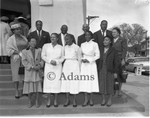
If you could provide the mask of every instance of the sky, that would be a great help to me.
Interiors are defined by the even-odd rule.
[[[127,23],[131,24],[136,23],[140,24],[147,30],[149,30],[149,0],[87,0],[87,16],[99,16],[99,18],[93,19],[91,21],[90,27],[91,31],[95,32],[96,31],[100,29],[100,24],[101,20],[105,20],[104,19],[108,21],[108,28],[110,28],[116,25],[122,24],[123,23]]]

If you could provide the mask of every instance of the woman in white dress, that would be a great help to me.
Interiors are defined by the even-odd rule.
[[[56,33],[52,33],[51,36],[51,43],[44,44],[43,48],[42,49],[42,55],[41,53],[42,58],[45,62],[44,76],[43,91],[44,93],[48,93],[47,107],[50,107],[51,97],[50,99],[51,93],[54,93],[55,95],[54,102],[54,106],[57,107],[58,107],[57,100],[57,93],[60,93],[60,89],[61,83],[60,79],[62,71],[62,62],[64,61],[63,52],[63,48],[62,46],[57,44],[58,38],[58,34]]]
[[[64,54],[65,61],[63,67],[63,71],[61,79],[62,81],[61,88],[61,92],[65,92],[66,94],[66,104],[65,102],[64,107],[66,107],[70,104],[69,95],[72,94],[73,94],[73,107],[77,107],[76,100],[76,94],[80,93],[79,92],[79,80],[77,80],[77,76],[79,76],[79,69],[80,71],[79,67],[80,59],[81,55],[79,46],[77,46],[77,45],[73,43],[73,36],[69,34],[68,33],[65,37],[66,46],[65,47],[65,56]]]
[[[85,36],[86,42],[81,44],[81,50],[82,56],[81,61],[82,59],[81,68],[81,73],[80,73],[82,77],[81,79],[80,77],[80,92],[84,92],[85,93],[84,96],[85,94],[84,104],[82,105],[83,107],[88,105],[89,102],[90,106],[93,106],[94,104],[92,98],[92,93],[95,92],[99,92],[98,77],[96,64],[96,60],[100,58],[100,52],[98,46],[98,44],[96,42],[92,41],[93,35],[91,31],[87,31],[85,34]],[[88,100],[88,93],[90,93],[90,100]],[[84,80],[83,78],[84,76]]]

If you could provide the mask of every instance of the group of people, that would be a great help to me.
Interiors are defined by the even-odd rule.
[[[10,26],[14,24],[19,23],[21,26],[21,34],[25,36],[27,38],[28,35],[30,31],[31,26],[30,23],[31,22],[30,19],[30,15],[29,15],[26,17],[21,16],[17,17],[16,17],[12,15],[13,18],[5,16],[1,16],[0,19],[0,26],[1,30],[0,35],[0,64],[9,64],[10,62],[10,58],[7,53],[6,48],[6,43],[9,37],[12,36],[13,33],[12,32]]]
[[[35,92],[36,95],[34,100],[37,108],[40,106],[39,101],[39,93],[47,93],[47,107],[50,107],[51,103],[51,94],[54,94],[54,106],[58,108],[58,104],[57,100],[59,93],[66,93],[66,101],[63,106],[66,107],[70,104],[70,94],[74,95],[73,96],[73,107],[77,107],[76,97],[80,92],[84,92],[84,102],[82,106],[84,107],[88,105],[92,106],[94,105],[93,98],[93,93],[100,93],[102,96],[101,106],[107,105],[109,108],[112,104],[112,97],[115,93],[114,86],[115,78],[119,83],[119,88],[118,92],[116,92],[118,96],[121,96],[121,86],[124,81],[121,76],[122,68],[125,64],[125,59],[127,48],[127,44],[125,39],[120,36],[121,32],[119,28],[115,27],[112,31],[107,30],[108,21],[104,20],[100,22],[100,30],[94,33],[91,32],[89,26],[86,24],[83,25],[83,29],[84,33],[78,37],[77,44],[73,35],[67,32],[68,30],[68,25],[62,25],[60,34],[54,33],[50,34],[42,29],[43,24],[41,20],[37,20],[35,24],[36,24],[36,30],[32,32],[26,37],[21,34],[21,25],[18,23],[11,25],[11,29],[13,34],[7,41],[6,47],[8,54],[11,58],[12,79],[15,85],[16,92],[15,97],[19,98],[23,92],[23,94],[28,94],[29,102],[28,106],[29,108],[33,106],[33,102],[32,97]],[[25,75],[18,74],[18,70],[22,64],[25,68]],[[19,94],[19,82],[23,80],[23,91]],[[109,95],[108,100],[106,100],[106,95]]]

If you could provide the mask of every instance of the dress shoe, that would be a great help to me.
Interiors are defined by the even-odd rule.
[[[54,104],[54,107],[58,107],[57,103],[55,106]]]
[[[88,106],[89,101],[88,103],[87,101],[87,103],[82,105],[82,107],[84,107]]]
[[[19,99],[21,97],[19,96],[15,96],[16,99]]]
[[[49,106],[51,105],[46,105],[47,108],[51,107]]]
[[[113,104],[108,104],[105,106],[109,107]]]
[[[68,102],[67,103],[67,104],[62,105],[65,107],[67,107],[69,104],[70,106],[70,101]]]
[[[73,107],[77,107],[77,104],[74,104]]]
[[[101,103],[101,106],[105,106],[107,104],[105,103]]]

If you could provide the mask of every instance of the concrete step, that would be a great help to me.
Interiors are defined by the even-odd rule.
[[[0,69],[10,69],[11,68],[10,64],[0,64]]]
[[[15,89],[13,88],[0,88],[0,96],[15,96]],[[21,89],[20,90],[21,92]]]
[[[95,104],[95,105],[91,107],[92,106],[83,107],[79,104],[76,108],[73,108],[72,105],[70,105],[67,107],[63,107],[63,106],[61,103],[56,109],[53,105],[49,108],[46,108],[44,103],[39,108],[35,108],[35,106],[34,106],[31,108],[27,108],[27,104],[25,105],[15,104],[17,105],[0,105],[0,115],[3,116],[10,116],[18,115],[16,116],[25,115],[49,115],[66,114],[89,114],[94,113],[92,114],[101,113],[115,113],[132,112],[138,111],[140,112],[144,112],[145,110],[144,106],[139,103],[133,99],[129,97],[128,98],[128,102],[124,103],[118,103],[120,104],[113,103],[111,107],[103,106],[102,106],[99,104]]]
[[[0,75],[0,81],[12,81],[12,75]]]
[[[27,104],[27,96],[24,96],[19,99],[15,99],[15,97],[13,96],[1,96],[0,99],[0,105],[12,105],[19,104],[17,105],[21,104],[24,105],[22,104]],[[126,103],[127,101],[127,96],[123,96],[125,97],[119,97],[121,98],[115,97],[113,97],[112,101],[114,102],[112,103],[119,104]],[[58,103],[60,104],[64,104],[66,99],[65,94],[59,94],[58,97]],[[77,98],[77,104],[81,105],[81,103],[82,105],[84,101],[84,97],[82,93],[78,95]],[[102,100],[100,95],[94,95],[93,98],[94,104],[100,104],[101,100]],[[46,97],[43,97],[47,95],[45,93],[45,95],[41,93],[40,96],[41,105],[42,103],[46,104],[47,103],[43,101],[46,101]],[[51,100],[53,101],[54,99],[53,94],[52,96],[51,94],[52,98]],[[72,101],[72,95],[70,98],[71,100]],[[33,98],[34,100],[34,95]],[[71,105],[72,103],[71,101]]]
[[[0,97],[0,105],[10,106],[11,104],[11,106],[16,105],[27,105],[28,103],[28,96],[23,96],[18,99],[15,98],[15,96],[4,96]],[[46,98],[45,98],[41,96],[39,102],[40,100],[40,104],[45,104],[46,106]],[[36,102],[34,100],[35,96],[33,96],[33,102]]]
[[[11,69],[0,69],[0,75],[11,75],[12,74]]]
[[[0,89],[10,88],[14,88],[14,83],[11,81],[0,81]],[[21,83],[20,83],[19,87],[20,85],[20,87],[24,85]]]

